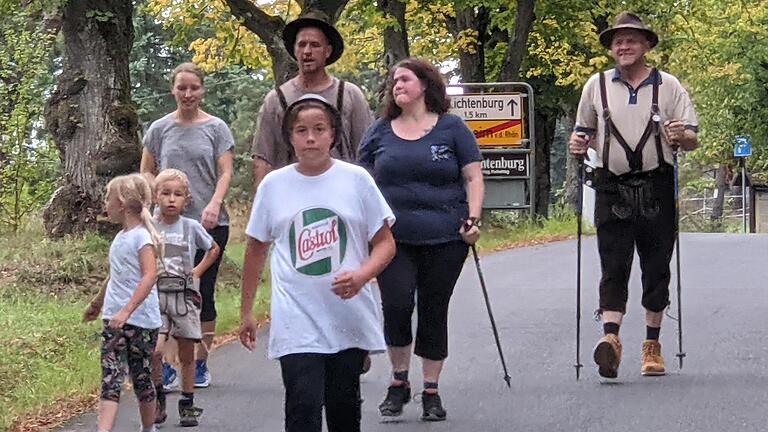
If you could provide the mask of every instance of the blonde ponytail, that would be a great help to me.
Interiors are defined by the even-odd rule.
[[[141,218],[142,222],[145,227],[149,232],[151,236],[156,254],[158,258],[163,259],[164,255],[164,238],[157,229],[154,222],[153,218],[147,207],[143,207],[141,214]]]
[[[143,225],[147,229],[151,236],[156,254],[161,258],[164,256],[164,246],[163,239],[154,224],[152,216],[148,209],[152,203],[152,189],[150,183],[146,177],[140,174],[130,174],[113,178],[107,185],[107,196],[114,194],[128,211],[133,213],[139,215]]]

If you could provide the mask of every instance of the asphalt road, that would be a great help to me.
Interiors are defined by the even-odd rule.
[[[385,355],[375,355],[372,370],[362,378],[364,432],[431,431],[452,432],[519,431],[689,431],[768,431],[768,349],[766,275],[768,235],[684,234],[682,238],[684,349],[687,353],[683,370],[678,370],[676,322],[665,320],[661,340],[669,374],[664,377],[640,377],[640,346],[645,333],[637,267],[632,274],[629,311],[621,331],[625,356],[616,381],[600,379],[591,360],[591,350],[602,331],[592,317],[596,301],[599,268],[594,237],[585,239],[582,335],[582,377],[577,383],[573,366],[575,353],[575,240],[503,252],[483,257],[483,267],[512,380],[512,389],[506,387],[473,263],[468,260],[452,301],[450,323],[450,354],[439,386],[449,419],[442,423],[430,424],[419,421],[420,405],[413,401],[398,422],[382,423],[376,410],[386,391],[389,372]],[[205,409],[199,431],[283,431],[283,395],[278,364],[265,358],[263,343],[254,355],[234,343],[215,351],[210,359],[214,382],[211,388],[197,392],[196,401]],[[134,396],[126,395],[115,431],[136,431],[140,429]],[[95,430],[95,414],[88,414],[71,422],[60,430],[82,432]],[[420,365],[415,361],[410,375],[416,389],[421,385]],[[175,411],[161,430],[179,430]],[[176,407],[176,396],[171,395],[168,406]]]

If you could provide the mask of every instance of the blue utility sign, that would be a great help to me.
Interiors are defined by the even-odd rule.
[[[747,157],[751,156],[751,144],[749,136],[736,136],[736,143],[734,149],[734,157]]]

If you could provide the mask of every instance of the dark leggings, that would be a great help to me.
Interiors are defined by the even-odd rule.
[[[205,322],[216,321],[217,313],[215,306],[215,286],[220,264],[223,258],[229,236],[229,226],[225,225],[221,225],[207,231],[218,245],[220,249],[219,255],[214,262],[204,273],[200,279],[200,293],[202,300],[200,315],[200,321]],[[201,250],[197,250],[195,258],[195,265],[198,265],[204,257],[207,251]]]
[[[468,252],[468,246],[463,240],[432,245],[410,245],[397,242],[396,256],[378,277],[383,307],[385,340],[389,346],[402,347],[410,345],[413,341],[411,318],[415,307],[417,307],[418,322],[414,352],[417,356],[436,361],[445,359],[448,354],[447,316],[450,298]]]
[[[139,402],[151,402],[155,400],[156,394],[152,379],[152,356],[156,345],[158,333],[158,329],[147,329],[126,324],[120,329],[109,328],[105,319],[102,335],[103,339],[101,351],[102,382],[101,399],[110,401],[119,402],[122,385],[125,378],[126,366],[130,373],[135,394]]]
[[[361,409],[359,376],[367,351],[356,349],[349,349],[333,354],[302,353],[286,355],[280,358],[282,377],[286,392],[285,401],[285,432],[322,432],[322,410],[324,405],[325,409],[327,428],[329,432],[360,432]]]

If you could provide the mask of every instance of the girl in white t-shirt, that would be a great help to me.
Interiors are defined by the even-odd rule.
[[[155,251],[162,248],[161,240],[153,224],[148,208],[151,202],[151,189],[146,179],[138,174],[115,177],[108,183],[105,207],[110,221],[123,225],[122,229],[115,237],[110,247],[109,255],[110,271],[106,286],[85,310],[84,318],[88,321],[95,319],[101,310],[104,326],[101,352],[102,384],[98,420],[98,432],[111,432],[116,417],[120,395],[126,368],[130,371],[133,387],[138,400],[143,432],[154,432],[156,392],[151,379],[152,355],[154,351],[161,322],[157,294],[154,288],[157,272]]]
[[[247,349],[255,349],[256,328],[252,314],[254,296],[271,244],[274,244],[270,264],[272,278],[271,317],[268,356],[279,359],[285,388],[285,432],[321,432],[324,407],[328,432],[358,432],[360,428],[361,404],[359,394],[359,375],[368,352],[386,350],[379,314],[380,307],[369,283],[395,255],[395,245],[390,228],[395,218],[371,177],[363,168],[331,158],[330,151],[341,131],[341,121],[337,111],[320,96],[310,94],[301,98],[288,107],[283,125],[284,139],[292,144],[298,163],[270,172],[258,188],[247,229],[248,240],[244,263],[240,340]]]

